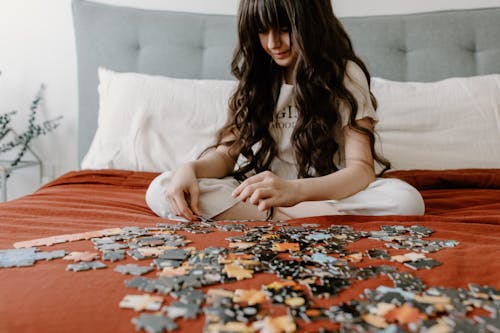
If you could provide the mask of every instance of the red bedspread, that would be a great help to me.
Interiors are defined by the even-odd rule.
[[[386,260],[364,258],[359,266],[390,265],[403,272],[411,272],[429,286],[465,288],[470,282],[500,288],[500,169],[490,170],[409,171],[391,172],[388,176],[402,178],[420,189],[426,204],[426,215],[417,217],[388,216],[384,217],[354,216],[339,216],[319,217],[290,221],[289,224],[299,226],[305,223],[318,223],[320,229],[335,225],[347,225],[359,231],[374,231],[385,225],[400,225],[408,227],[417,224],[430,228],[435,231],[428,239],[459,241],[458,247],[441,250],[427,256],[444,263],[430,270],[414,271],[400,264]],[[142,264],[130,258],[112,263],[106,262],[109,268],[78,273],[65,271],[68,261],[57,259],[50,261],[38,261],[33,267],[11,268],[0,268],[0,332],[134,332],[131,319],[140,315],[132,310],[118,308],[118,304],[126,294],[143,294],[136,289],[125,288],[124,282],[132,277],[115,272],[113,267],[129,263]],[[151,227],[168,221],[157,217],[148,209],[144,201],[145,189],[156,174],[113,170],[71,172],[48,184],[33,194],[0,205],[0,250],[11,249],[16,242],[39,238],[126,226]],[[327,301],[334,305],[358,297],[365,288],[374,288],[380,285],[393,286],[387,275],[355,282],[349,287]],[[228,246],[227,236],[241,235],[241,232],[217,231],[207,234],[178,233],[193,241],[192,245],[199,250],[209,246]],[[252,278],[215,286],[233,290],[237,288],[260,288],[262,284],[277,280],[273,274],[259,273]],[[62,249],[68,251],[95,251],[91,242],[85,240],[38,248],[43,251]],[[195,332],[203,330],[204,318],[200,316],[195,320],[176,320],[181,330]],[[384,248],[380,242],[366,238],[349,245],[349,251],[363,251],[373,248]],[[389,249],[391,255],[400,254],[406,251]],[[157,273],[151,272],[144,276],[154,278]],[[167,304],[172,298],[166,297]]]

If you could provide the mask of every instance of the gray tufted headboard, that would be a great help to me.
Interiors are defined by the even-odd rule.
[[[118,71],[130,71],[186,78],[207,78],[230,79],[229,64],[236,41],[236,20],[234,16],[199,14],[137,9],[106,5],[82,0],[72,0],[78,63],[79,104],[79,161],[83,158],[89,147],[97,126],[98,101],[97,84],[97,68],[101,66]],[[356,51],[367,64],[372,76],[401,81],[431,81],[456,76],[469,76],[500,72],[500,8],[464,10],[405,15],[345,18],[341,19],[352,39]]]

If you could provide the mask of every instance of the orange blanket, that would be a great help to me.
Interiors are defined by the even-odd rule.
[[[385,225],[399,225],[407,227],[417,224],[435,230],[429,239],[459,241],[458,247],[446,249],[427,255],[443,264],[432,269],[414,271],[400,264],[381,259],[364,259],[358,266],[391,265],[403,272],[411,272],[429,286],[464,288],[470,283],[500,287],[500,170],[455,170],[451,171],[399,171],[387,175],[407,180],[420,190],[426,203],[426,215],[419,217],[388,216],[384,217],[356,216],[329,216],[290,221],[290,225],[319,224],[318,229],[336,225],[347,225],[358,231],[374,231]],[[64,270],[69,262],[65,260],[39,261],[32,267],[12,268],[0,268],[0,332],[135,332],[131,319],[140,315],[132,310],[120,309],[118,303],[128,294],[142,294],[143,292],[125,287],[124,281],[132,278],[113,271],[116,266],[130,263],[141,264],[128,256],[125,260],[107,264],[108,268],[77,273]],[[0,250],[12,249],[14,243],[26,240],[126,226],[153,227],[160,223],[169,222],[154,215],[145,205],[144,196],[147,186],[157,174],[116,170],[71,172],[53,181],[31,195],[0,205]],[[372,279],[353,281],[352,285],[327,301],[330,305],[358,298],[365,288],[375,288],[379,285],[393,286],[391,281],[385,274]],[[193,242],[189,245],[200,250],[209,246],[228,247],[227,237],[241,235],[241,232],[217,230],[208,234],[193,234],[182,231],[178,232]],[[275,275],[260,272],[252,278],[211,287],[228,289],[245,288],[261,288],[262,284],[278,280]],[[67,251],[96,251],[90,241],[84,240],[38,248],[43,251],[63,249]],[[365,238],[348,245],[349,250],[362,252],[374,248],[382,248],[380,241]],[[194,320],[175,320],[181,330],[195,332],[202,331],[204,323],[203,315]],[[388,249],[391,256],[408,251]],[[155,278],[157,272],[149,272],[144,277]],[[172,298],[165,297],[167,305]],[[303,328],[309,325],[298,322]]]

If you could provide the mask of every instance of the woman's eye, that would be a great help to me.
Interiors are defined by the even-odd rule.
[[[282,32],[289,32],[289,28],[287,27],[281,27],[280,30]]]

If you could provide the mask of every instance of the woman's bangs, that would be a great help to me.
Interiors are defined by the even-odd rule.
[[[252,18],[251,23],[253,26],[253,30],[262,31],[268,31],[269,29],[273,29],[278,30],[285,27],[290,29],[290,23],[286,9],[283,5],[282,0],[258,0],[254,1],[251,15]]]

